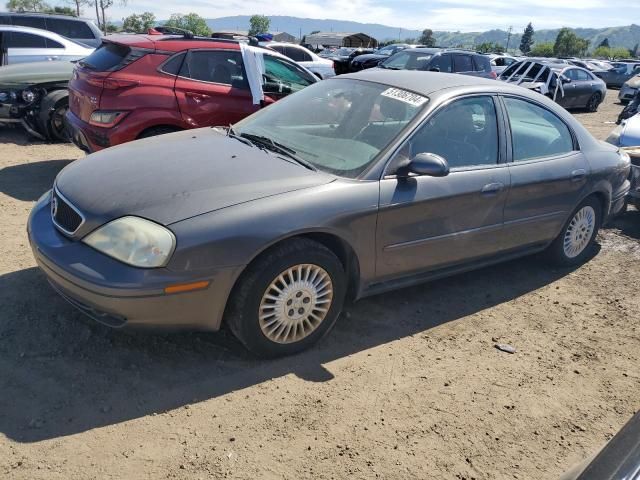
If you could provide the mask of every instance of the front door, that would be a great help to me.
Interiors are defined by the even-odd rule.
[[[505,248],[514,248],[548,242],[556,236],[572,211],[578,204],[583,195],[589,172],[589,167],[577,145],[568,126],[555,114],[543,107],[524,99],[512,97],[504,97],[504,105],[508,115],[512,142],[512,161],[509,165],[511,187],[505,209]]]
[[[175,84],[175,92],[181,114],[185,122],[193,128],[212,126],[224,126],[237,122],[259,109],[259,104],[254,106],[243,66],[241,53],[237,50],[193,50],[188,53],[177,78]]]
[[[572,98],[571,107],[585,107],[587,104],[592,94],[593,81],[588,73],[580,69],[573,68],[568,70],[563,74],[572,80],[570,83],[564,85],[565,93],[569,93]]]
[[[376,275],[382,281],[409,274],[438,269],[494,254],[502,248],[503,211],[510,183],[507,165],[502,161],[500,133],[494,100],[491,96],[472,96],[454,101],[434,113],[400,150],[389,166],[380,186],[380,201],[376,243],[377,253]],[[407,178],[399,178],[394,175],[398,167],[419,153],[436,153],[448,161],[451,171],[447,177],[412,176]]]

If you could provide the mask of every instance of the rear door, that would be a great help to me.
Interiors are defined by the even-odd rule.
[[[509,167],[511,186],[504,211],[505,231],[505,249],[515,249],[523,246],[548,242],[556,236],[569,215],[582,197],[586,185],[589,167],[575,140],[570,128],[555,114],[541,105],[519,97],[504,96],[502,100],[507,115],[511,144],[511,160]]]
[[[214,50],[201,49],[189,51],[175,83],[175,93],[183,120],[193,128],[209,126],[227,125],[237,122],[259,109],[259,105],[253,105],[252,98],[242,60],[242,56],[240,50]]]

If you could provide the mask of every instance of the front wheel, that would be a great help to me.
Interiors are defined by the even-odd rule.
[[[296,353],[310,347],[329,331],[339,315],[343,305],[346,289],[346,277],[342,264],[333,252],[321,244],[307,239],[297,238],[278,246],[258,259],[243,275],[230,301],[226,321],[234,335],[253,353],[262,357],[277,357]]]
[[[596,198],[592,197],[587,199],[576,208],[558,236],[550,246],[548,252],[552,260],[556,263],[562,266],[571,266],[583,263],[589,254],[590,247],[593,245],[601,224],[602,214],[602,209],[600,204]]]

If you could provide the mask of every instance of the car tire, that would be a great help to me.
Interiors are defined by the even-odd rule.
[[[231,297],[224,320],[234,334],[250,352],[260,357],[271,358],[293,354],[311,347],[330,330],[340,314],[344,301],[346,289],[346,277],[343,265],[333,252],[320,243],[304,238],[296,238],[272,248],[251,264],[241,277]]]
[[[180,130],[180,129],[174,127],[166,126],[161,126],[157,127],[152,127],[142,132],[137,138],[138,139],[148,138],[152,137],[176,132]]]
[[[596,92],[597,93],[593,93],[588,102],[586,106],[586,110],[593,113],[597,111],[599,106],[601,102],[601,97],[600,93]]]
[[[596,238],[602,222],[602,208],[600,203],[596,197],[589,197],[582,202],[572,213],[558,236],[549,247],[547,252],[553,263],[562,266],[571,266],[578,265],[584,262],[589,255]]]
[[[57,142],[69,142],[70,140],[66,120],[66,115],[69,106],[68,97],[65,97],[57,102],[54,106],[49,116],[47,123],[47,133],[50,140]]]

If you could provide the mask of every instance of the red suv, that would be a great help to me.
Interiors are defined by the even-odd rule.
[[[67,118],[74,143],[88,153],[137,139],[184,129],[233,124],[262,107],[317,81],[314,75],[277,52],[250,46],[244,48],[258,50],[264,57],[264,76],[253,84],[261,84],[265,97],[261,105],[254,105],[240,45],[237,41],[170,35],[112,35],[92,54],[78,63],[69,85],[69,108]]]

